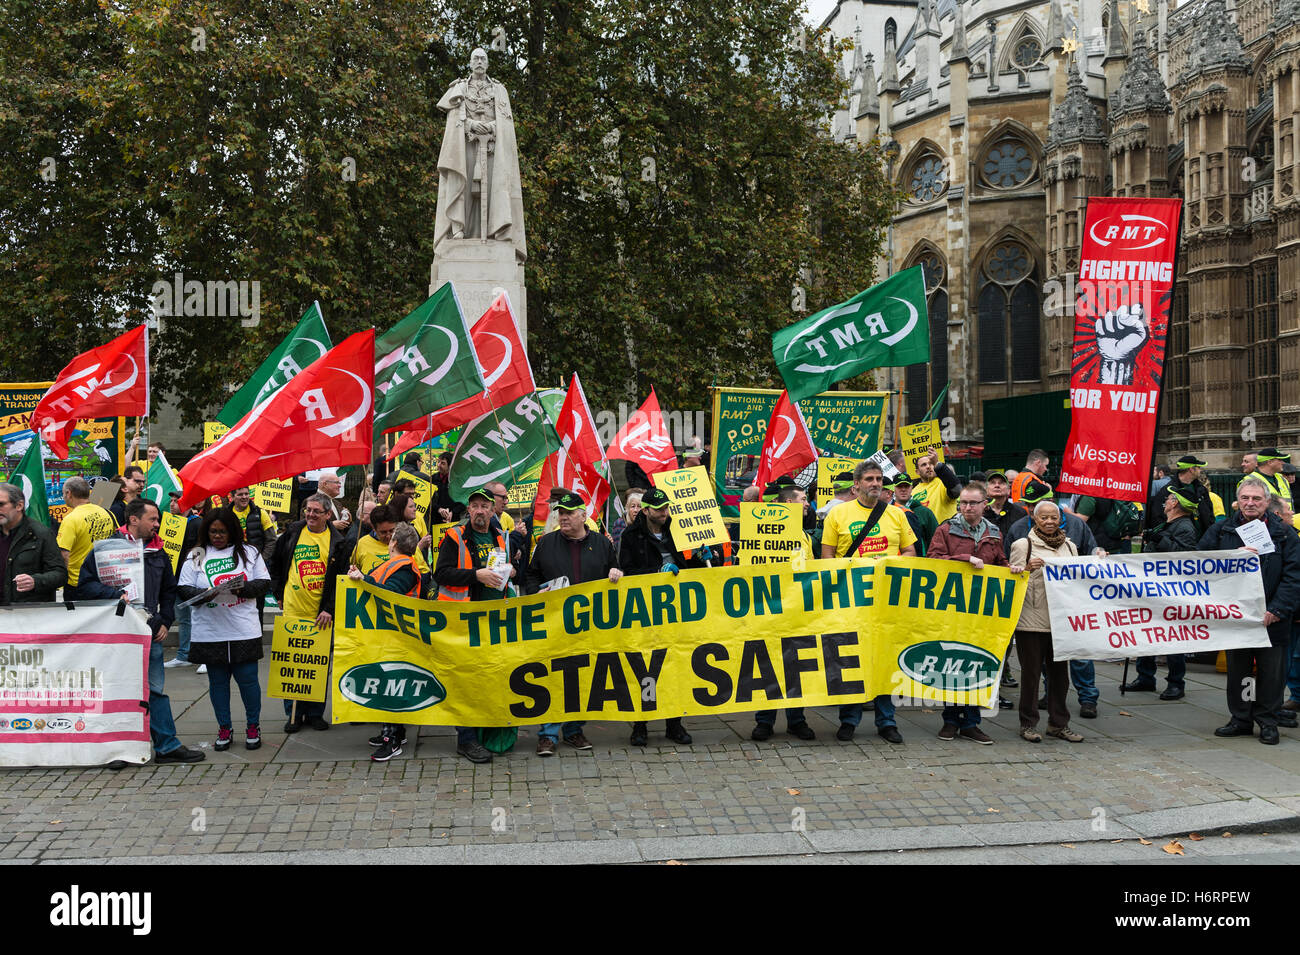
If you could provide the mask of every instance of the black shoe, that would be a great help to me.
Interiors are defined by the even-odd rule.
[[[805,720],[788,727],[788,732],[801,740],[810,741],[816,739],[816,734],[806,721]]]
[[[129,764],[126,761],[118,759],[110,762],[106,767],[108,769],[115,772],[122,770]]]
[[[387,761],[403,752],[401,744],[394,738],[388,738],[371,756],[372,761]]]
[[[310,716],[305,720],[305,724],[311,728],[318,731],[325,731],[330,729],[330,724],[319,716]]]
[[[165,754],[156,754],[155,763],[190,763],[205,760],[205,755],[202,751],[190,749],[183,745]]]
[[[1276,726],[1260,726],[1259,740],[1262,744],[1275,745],[1279,743],[1280,738],[1278,730]]]
[[[999,696],[997,700],[997,705],[999,709],[1007,710],[1016,708],[1016,704],[1002,696]]]
[[[1155,682],[1141,679],[1136,679],[1124,685],[1122,689],[1124,693],[1139,692],[1154,692],[1157,688]]]
[[[1276,724],[1281,727],[1290,728],[1296,728],[1300,727],[1300,721],[1297,720],[1296,714],[1288,711],[1279,711],[1275,716]]]
[[[837,730],[836,735],[837,740],[845,742],[852,740],[855,734],[856,726],[849,723],[845,722],[840,724]]]
[[[886,726],[877,729],[878,735],[888,742],[892,744],[898,745],[903,743],[903,739],[896,726]]]
[[[1093,719],[1097,718],[1097,707],[1095,703],[1080,703],[1080,717],[1089,719]]]
[[[369,745],[376,747],[382,746],[387,738],[391,737],[393,728],[391,725],[385,724],[381,728],[378,734],[368,739]],[[407,741],[404,731],[400,742],[404,745]]]
[[[483,745],[476,740],[469,743],[457,746],[457,753],[463,756],[473,763],[479,764],[491,762],[493,757],[491,753]]]
[[[1244,726],[1230,721],[1229,723],[1215,729],[1214,734],[1217,737],[1227,738],[1232,737],[1249,736],[1253,735],[1253,728],[1249,725]]]
[[[1045,694],[1039,698],[1038,702],[1037,707],[1040,711],[1045,711],[1047,708],[1047,698]]]
[[[1185,696],[1185,690],[1182,688],[1177,688],[1169,686],[1160,694],[1159,699],[1165,701],[1169,701],[1181,699]]]
[[[645,747],[648,741],[647,728],[646,722],[633,724],[630,739],[630,745],[641,747]]]
[[[1003,687],[1015,689],[1019,687],[1019,682],[1008,673],[1002,677],[1001,684]]]
[[[755,741],[766,741],[772,737],[774,730],[772,724],[762,723],[757,723],[751,733],[751,739]]]
[[[284,725],[284,732],[287,734],[292,734],[296,733],[302,728],[304,721],[303,717],[299,717],[295,720],[288,720]]]
[[[680,745],[691,745],[693,741],[692,737],[685,729],[679,720],[671,720],[666,723],[665,735],[667,739]]]

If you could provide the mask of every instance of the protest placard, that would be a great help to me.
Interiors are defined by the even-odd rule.
[[[738,562],[742,565],[780,563],[787,563],[799,558],[807,561],[809,545],[803,529],[803,505],[788,503],[743,502],[740,506],[740,543],[738,549]]]
[[[315,620],[281,615],[275,620],[268,670],[268,696],[273,698],[296,699],[320,702],[325,701],[328,684],[327,677],[330,660],[330,634],[317,627]]]
[[[678,551],[692,551],[706,545],[721,544],[730,541],[707,473],[703,467],[697,466],[652,474],[651,481],[668,495],[671,520],[670,527],[673,544]]]
[[[916,463],[918,459],[932,452],[937,452],[939,461],[944,461],[943,443],[940,432],[939,421],[931,419],[917,424],[903,426],[900,430],[900,449],[904,454],[908,474],[914,478],[920,477]]]
[[[94,555],[99,581],[107,586],[127,592],[128,603],[142,604],[144,589],[143,544],[140,540],[126,540],[119,537],[93,542]]]
[[[821,456],[817,461],[816,491],[815,496],[816,508],[819,509],[836,496],[833,484],[835,475],[844,472],[852,472],[858,463],[855,459]]]

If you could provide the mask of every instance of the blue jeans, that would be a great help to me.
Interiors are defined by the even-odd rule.
[[[230,680],[232,675],[239,688],[245,711],[247,724],[260,724],[261,692],[258,677],[258,661],[248,661],[242,663],[208,664],[208,677],[211,701],[219,727],[232,727],[232,720],[230,706]]]
[[[155,754],[166,754],[174,751],[182,746],[177,736],[169,698],[164,692],[163,646],[160,641],[151,641],[149,653],[148,679],[149,685],[149,708],[150,730]]]
[[[1069,665],[1070,677],[1078,695],[1079,703],[1096,703],[1100,697],[1095,684],[1095,667],[1092,660],[1070,660]]]
[[[961,729],[976,727],[981,724],[981,714],[979,705],[946,705],[942,712],[942,719],[944,724],[956,725]]]
[[[806,721],[803,706],[785,709],[787,727],[797,725]],[[756,723],[774,726],[776,721],[778,711],[774,709],[756,712],[755,717]]]
[[[895,711],[895,705],[890,695],[885,694],[875,697],[874,721],[877,729],[889,726],[896,726]],[[842,705],[839,710],[839,721],[855,727],[860,724],[863,711],[862,703]]]
[[[541,725],[538,730],[539,738],[546,737],[555,742],[558,738],[557,734],[561,733],[566,738],[581,732],[585,726],[585,720],[576,722],[567,722],[562,725],[555,723]]]
[[[1184,689],[1185,685],[1186,663],[1184,654],[1168,654],[1168,684],[1170,688]],[[1157,668],[1155,655],[1148,657],[1139,657],[1136,662],[1136,670],[1139,678],[1150,681],[1155,683]]]
[[[1289,691],[1290,699],[1300,701],[1300,624],[1293,624],[1289,640],[1290,650],[1287,686]]]
[[[175,615],[175,622],[178,634],[178,646],[175,659],[188,662],[190,649],[191,637],[192,606],[182,607],[178,606]]]
[[[478,741],[478,728],[464,727],[456,727],[457,739],[457,746],[467,745]]]

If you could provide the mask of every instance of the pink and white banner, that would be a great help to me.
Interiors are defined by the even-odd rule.
[[[147,705],[150,632],[139,612],[129,608],[119,617],[114,603],[102,606],[79,605],[72,612],[61,606],[13,607],[0,608],[0,767],[75,766],[104,765],[116,759],[143,765],[152,757]]]

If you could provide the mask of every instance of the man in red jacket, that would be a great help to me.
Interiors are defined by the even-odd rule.
[[[974,570],[981,571],[985,565],[1006,566],[1007,561],[1002,544],[1002,536],[996,525],[985,516],[986,488],[982,482],[972,481],[964,486],[959,494],[957,515],[941,524],[933,537],[927,558],[969,561]],[[938,735],[940,739],[950,741],[959,736],[986,746],[994,742],[980,727],[980,706],[972,704],[956,705],[948,704],[943,709],[943,726]]]

